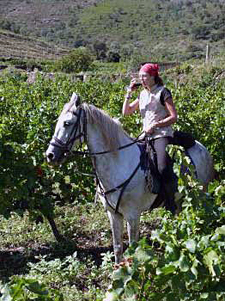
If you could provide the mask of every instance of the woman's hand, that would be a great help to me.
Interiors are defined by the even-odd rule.
[[[132,92],[136,90],[137,90],[137,82],[136,78],[132,78],[130,83],[127,89],[127,92]]]
[[[157,125],[156,123],[152,125],[145,130],[145,134],[148,135],[152,134],[154,131]]]

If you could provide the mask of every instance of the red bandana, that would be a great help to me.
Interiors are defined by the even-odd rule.
[[[151,75],[152,76],[158,76],[159,67],[158,64],[146,63],[148,64],[144,64],[141,68],[139,72],[145,72]]]

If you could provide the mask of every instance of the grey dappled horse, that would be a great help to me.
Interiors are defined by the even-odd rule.
[[[152,193],[146,187],[145,173],[140,167],[140,149],[136,143],[125,133],[120,124],[107,115],[104,111],[86,103],[80,104],[78,97],[74,92],[71,101],[65,105],[56,125],[55,132],[53,137],[46,152],[47,161],[52,164],[62,162],[65,154],[72,151],[76,145],[82,142],[86,142],[88,147],[89,154],[93,157],[92,161],[99,181],[98,190],[104,196],[100,198],[107,212],[110,221],[113,238],[113,244],[116,264],[121,261],[123,250],[123,244],[122,240],[123,232],[123,219],[126,219],[129,239],[129,243],[137,241],[139,236],[139,226],[140,216],[143,211],[149,209],[153,204],[158,195]],[[204,146],[197,141],[194,146],[188,149],[188,154],[195,166],[197,176],[205,188],[213,176],[213,164],[211,156]],[[120,198],[120,204],[117,203]],[[109,152],[107,150],[114,150]]]

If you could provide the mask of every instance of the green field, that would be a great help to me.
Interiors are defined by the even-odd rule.
[[[0,7],[0,301],[115,301],[120,300],[161,301],[225,301],[225,87],[225,2],[221,0],[85,0],[1,0]],[[171,90],[178,114],[178,121],[174,128],[190,133],[208,149],[214,160],[215,178],[210,184],[207,192],[202,192],[200,184],[190,175],[185,176],[179,171],[182,163],[192,170],[183,152],[174,146],[168,150],[175,155],[174,169],[179,177],[179,190],[183,195],[182,212],[174,217],[162,207],[142,214],[140,229],[140,241],[129,248],[127,233],[123,237],[125,245],[124,261],[116,268],[114,262],[111,231],[107,215],[100,203],[94,203],[96,184],[93,176],[83,176],[93,172],[91,159],[87,156],[75,156],[57,168],[48,165],[45,159],[45,152],[52,137],[57,119],[63,107],[75,90],[83,101],[103,109],[111,116],[119,119],[124,129],[134,138],[141,133],[141,119],[139,113],[126,117],[122,116],[121,111],[126,87],[132,73],[138,73],[138,66],[144,61],[160,62],[160,74],[167,87]],[[208,62],[206,60],[206,47],[210,49]]]
[[[223,301],[225,297],[225,280],[224,233],[225,215],[224,207],[225,195],[225,154],[224,150],[225,132],[225,84],[224,61],[219,57],[206,66],[204,62],[186,63],[162,73],[163,79],[172,92],[179,117],[176,128],[191,133],[208,148],[213,157],[217,174],[207,193],[202,192],[198,183],[191,177],[180,177],[179,188],[184,194],[183,211],[174,218],[162,208],[143,214],[141,221],[141,241],[126,251],[124,264],[114,271],[111,233],[106,214],[100,204],[94,204],[95,186],[93,177],[85,177],[75,170],[90,173],[92,169],[90,157],[79,157],[73,158],[59,168],[50,167],[45,163],[44,153],[53,133],[57,118],[64,105],[70,98],[73,91],[79,93],[85,102],[92,103],[108,112],[112,117],[120,117],[123,126],[131,136],[137,137],[140,132],[140,116],[121,117],[121,108],[128,79],[92,78],[86,82],[72,80],[70,75],[55,73],[53,80],[37,72],[35,81],[31,84],[27,82],[27,73],[4,70],[0,79],[0,232],[0,284],[2,300],[47,300],[51,301],[104,300],[216,300]],[[60,233],[64,236],[65,240],[57,242],[48,223],[49,217],[53,218]],[[185,161],[183,154],[178,152],[176,166]],[[127,246],[127,235],[123,237]]]

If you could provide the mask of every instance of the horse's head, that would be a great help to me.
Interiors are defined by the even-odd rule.
[[[83,131],[83,124],[82,122],[84,111],[80,104],[80,100],[79,96],[75,93],[73,93],[70,102],[65,105],[58,119],[53,137],[46,152],[46,157],[48,162],[56,164],[61,162],[66,156],[72,150],[76,143],[82,139],[85,133]]]

